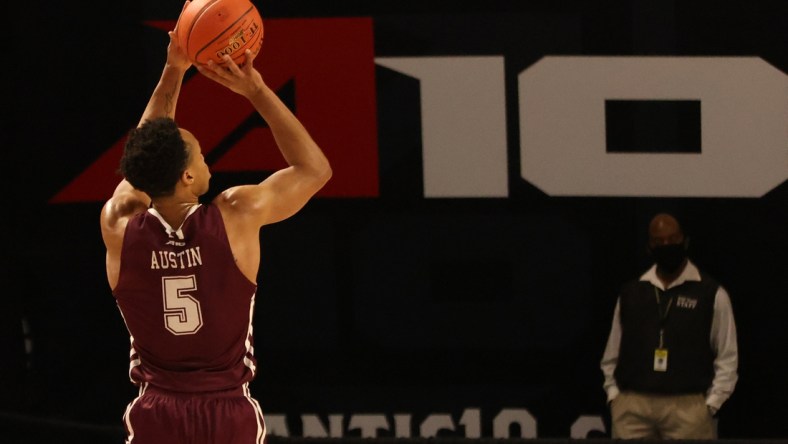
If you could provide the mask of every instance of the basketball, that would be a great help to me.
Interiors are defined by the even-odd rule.
[[[225,64],[221,57],[227,53],[239,67],[245,62],[245,50],[249,48],[254,55],[260,50],[263,40],[263,23],[260,13],[250,0],[192,0],[182,11],[176,26],[176,34],[179,44],[193,63],[202,65],[211,60],[218,64]]]

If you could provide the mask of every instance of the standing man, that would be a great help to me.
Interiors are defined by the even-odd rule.
[[[623,285],[614,312],[612,327],[601,364],[608,401],[611,407],[612,437],[620,439],[716,439],[713,417],[733,391],[737,380],[738,355],[735,324],[729,296],[723,287],[696,267],[687,257],[688,241],[678,221],[672,215],[661,213],[650,221],[648,248],[656,264],[638,279]]]
[[[199,204],[199,198],[208,191],[210,174],[196,136],[174,123],[175,109],[184,74],[191,65],[171,32],[166,65],[139,124],[128,136],[119,168],[124,177],[101,212],[100,225],[106,249],[106,269],[109,283],[131,337],[130,379],[140,387],[139,396],[130,403],[124,415],[128,443],[263,443],[265,426],[259,405],[250,395],[248,385],[256,373],[252,336],[252,317],[260,255],[259,232],[262,226],[286,219],[300,210],[331,177],[330,163],[299,121],[268,87],[253,65],[254,55],[248,52],[242,69],[225,56],[226,69],[213,63],[197,67],[200,73],[246,98],[269,126],[280,151],[289,166],[272,174],[260,184],[233,187],[220,193],[211,203]],[[204,112],[221,112],[207,108]]]

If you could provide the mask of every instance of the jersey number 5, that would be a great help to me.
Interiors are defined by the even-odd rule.
[[[200,302],[187,293],[197,290],[196,278],[193,274],[189,276],[163,277],[162,282],[165,328],[175,335],[184,335],[196,333],[202,326],[202,322]]]

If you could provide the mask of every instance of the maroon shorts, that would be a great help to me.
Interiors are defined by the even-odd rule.
[[[265,436],[265,425],[259,404],[249,394],[248,383],[241,387],[223,391],[191,393],[171,392],[148,385],[141,387],[139,396],[129,404],[123,417],[127,435],[126,444],[167,444],[180,443],[203,444],[263,444]]]

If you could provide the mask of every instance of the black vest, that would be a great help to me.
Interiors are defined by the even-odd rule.
[[[624,285],[620,297],[621,341],[618,361],[614,375],[619,389],[626,391],[668,394],[703,393],[710,387],[714,374],[713,363],[715,356],[710,344],[710,335],[715,298],[719,284],[702,272],[700,281],[687,281],[664,292],[646,281],[634,281]],[[667,372],[654,371],[654,354],[659,345],[659,331],[664,324],[664,346],[668,351]],[[665,312],[666,302],[673,298],[663,324],[660,317]],[[657,301],[657,292],[662,303],[661,313]]]

